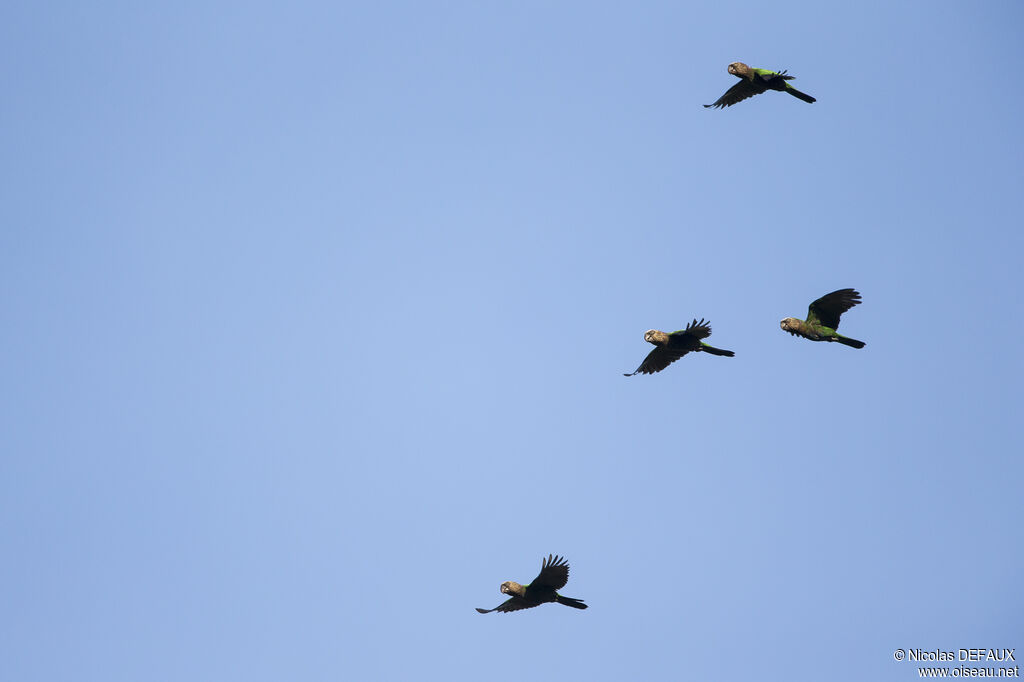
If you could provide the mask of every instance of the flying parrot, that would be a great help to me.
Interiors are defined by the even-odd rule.
[[[555,602],[578,609],[586,609],[587,605],[581,600],[560,595],[557,591],[568,582],[569,564],[561,557],[550,555],[542,563],[542,569],[533,581],[525,586],[513,581],[506,581],[501,584],[500,591],[504,594],[510,595],[509,599],[493,609],[475,608],[479,613],[508,612],[534,607],[544,603]]]
[[[721,108],[731,106],[750,97],[772,90],[786,92],[808,103],[814,103],[816,99],[792,87],[786,82],[795,78],[786,74],[786,71],[778,72],[764,69],[752,68],[741,62],[734,62],[728,66],[728,72],[742,79],[730,88],[715,102],[709,105],[704,105],[705,108]]]
[[[705,320],[698,322],[695,318],[685,329],[667,333],[656,330],[648,330],[643,337],[646,341],[656,346],[647,356],[641,365],[632,373],[625,373],[624,376],[632,376],[636,374],[652,374],[660,371],[679,358],[692,351],[696,352],[703,351],[717,356],[734,357],[734,352],[713,347],[701,341],[711,335],[711,328]]]
[[[781,328],[789,333],[815,341],[838,342],[851,347],[859,349],[865,346],[864,342],[838,334],[835,330],[839,327],[840,315],[861,302],[860,294],[851,287],[832,292],[812,302],[809,307],[806,321],[790,317],[781,320]]]

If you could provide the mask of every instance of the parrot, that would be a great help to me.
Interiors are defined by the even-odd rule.
[[[637,374],[652,374],[660,371],[679,358],[692,351],[696,352],[703,351],[717,356],[734,357],[734,352],[713,347],[700,340],[712,335],[709,323],[702,318],[699,323],[695,318],[685,329],[667,333],[653,329],[645,332],[644,339],[657,347],[648,354],[640,366],[633,373],[625,373],[624,376],[633,376]]]
[[[836,330],[839,324],[841,314],[861,302],[860,294],[851,287],[832,292],[812,302],[809,307],[806,321],[790,317],[784,318],[780,323],[782,329],[794,335],[815,341],[837,342],[858,349],[863,348],[866,344],[861,341],[838,334]]]
[[[569,565],[562,557],[549,554],[549,558],[542,560],[541,572],[530,584],[522,585],[513,581],[506,581],[501,584],[500,591],[511,597],[495,608],[489,609],[475,608],[478,613],[503,612],[510,612],[535,607],[543,603],[554,602],[578,609],[585,609],[589,607],[583,600],[560,595],[557,591],[568,582]]]
[[[816,99],[792,87],[786,82],[796,77],[786,75],[786,71],[779,72],[751,67],[741,62],[734,62],[728,66],[728,72],[742,79],[730,88],[713,104],[702,105],[706,108],[722,108],[731,106],[750,97],[772,90],[786,92],[808,103],[814,103]]]

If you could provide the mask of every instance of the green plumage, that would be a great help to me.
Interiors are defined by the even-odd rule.
[[[625,373],[624,376],[632,376],[636,374],[652,374],[660,371],[689,352],[706,352],[715,356],[733,357],[735,352],[716,348],[701,341],[711,335],[711,328],[705,320],[698,322],[695,318],[685,329],[667,333],[656,330],[648,330],[644,337],[646,341],[656,346],[648,355],[640,366],[632,373]]]
[[[792,87],[787,81],[794,80],[793,76],[786,75],[786,71],[777,72],[765,69],[753,68],[741,62],[734,62],[728,66],[728,72],[738,77],[741,81],[734,85],[715,102],[709,105],[704,105],[705,108],[721,108],[728,107],[753,96],[771,90],[786,92],[808,103],[814,103],[817,99]]]
[[[816,341],[837,342],[857,349],[865,347],[864,342],[838,334],[837,330],[842,314],[861,302],[860,294],[851,288],[834,291],[812,302],[809,307],[806,321],[788,317],[779,322],[782,329],[794,335]]]
[[[561,557],[550,555],[547,559],[542,561],[542,568],[539,574],[531,583],[524,585],[511,581],[503,582],[499,590],[504,594],[510,595],[509,599],[493,609],[475,608],[479,613],[502,612],[510,612],[534,607],[544,603],[555,602],[578,609],[586,609],[587,605],[582,600],[560,595],[557,591],[568,582],[569,564]]]

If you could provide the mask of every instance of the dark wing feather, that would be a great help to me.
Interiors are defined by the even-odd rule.
[[[512,597],[493,609],[487,609],[475,608],[479,613],[502,612],[510,612],[533,607],[537,604],[530,604],[518,597]]]
[[[530,587],[546,587],[556,590],[561,589],[567,583],[569,570],[569,564],[561,557],[550,555],[542,564],[542,569],[538,575],[530,585]]]
[[[852,288],[848,288],[832,292],[812,302],[809,307],[807,322],[813,324],[819,324],[834,330],[838,328],[841,314],[861,302],[860,294]]]
[[[670,345],[689,339],[699,341],[708,337],[711,335],[711,329],[708,322],[702,318],[699,323],[695,318],[684,330],[673,331],[669,334],[670,338]]]
[[[764,84],[760,82],[756,84],[745,79],[742,79],[726,91],[717,101],[710,105],[702,105],[706,108],[719,108],[728,107],[753,96],[763,92],[767,89]]]
[[[758,77],[767,82],[779,79],[786,80],[786,81],[795,79],[796,78],[787,74],[789,70],[781,70],[779,71],[768,71],[765,73],[758,74]]]
[[[624,376],[632,376],[636,374],[652,374],[661,371],[673,362],[684,356],[690,350],[685,348],[674,348],[659,346],[650,352],[641,365],[632,374],[624,374]]]

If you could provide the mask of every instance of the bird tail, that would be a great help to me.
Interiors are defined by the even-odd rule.
[[[735,353],[732,351],[720,349],[716,348],[702,342],[701,346],[701,350],[717,356],[734,357]]]
[[[800,91],[794,88],[787,83],[786,86],[786,92],[798,98],[805,102],[809,103],[813,103],[817,100],[815,98]]]
[[[579,609],[585,609],[589,607],[580,599],[571,598],[560,595],[556,595],[556,601],[561,604]]]
[[[836,341],[848,346],[858,349],[863,348],[866,344],[863,342],[858,340],[836,334]]]

